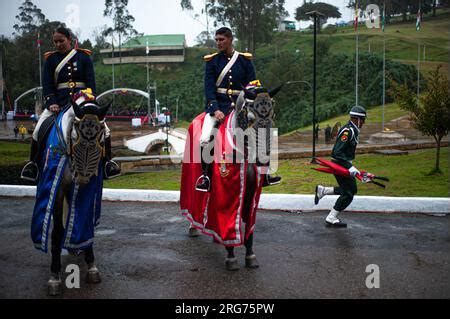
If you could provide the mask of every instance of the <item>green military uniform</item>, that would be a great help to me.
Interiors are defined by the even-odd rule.
[[[348,169],[353,166],[352,161],[355,157],[356,148],[358,143],[359,131],[358,127],[350,121],[342,127],[337,136],[336,142],[332,151],[332,157],[334,162]],[[354,196],[357,192],[357,185],[354,177],[346,177],[338,175],[334,175],[340,187],[335,187],[335,194],[341,195],[336,202],[334,208],[337,211],[342,211],[349,206],[352,201]]]

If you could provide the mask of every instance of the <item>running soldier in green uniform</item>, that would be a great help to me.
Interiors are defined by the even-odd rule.
[[[326,187],[321,185],[317,185],[315,191],[315,204],[317,205],[320,199],[327,195],[340,195],[326,219],[326,227],[345,227],[348,225],[338,219],[338,215],[350,205],[354,196],[357,192],[356,175],[360,173],[358,169],[352,165],[354,159],[360,131],[365,121],[367,114],[365,109],[361,106],[354,106],[350,112],[350,121],[339,130],[332,153],[332,161],[337,164],[347,169],[350,173],[350,177],[338,175],[334,175],[338,183],[339,187]]]

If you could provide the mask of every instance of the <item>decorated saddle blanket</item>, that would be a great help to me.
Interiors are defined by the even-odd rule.
[[[210,165],[210,171],[211,185],[210,192],[195,191],[196,180],[202,175],[202,169],[200,153],[200,139],[205,112],[196,117],[189,127],[182,167],[180,202],[182,213],[195,227],[216,240],[226,246],[238,246],[244,244],[244,239],[253,233],[256,219],[256,212],[260,197],[262,185],[262,173],[253,162],[249,164],[247,160],[236,161],[236,147],[232,132],[232,127],[234,112],[231,112],[219,127],[214,140],[214,160]],[[255,191],[250,203],[246,203],[251,209],[244,209],[244,201],[246,190],[250,187],[247,174],[250,164],[255,173],[254,186]],[[245,233],[243,228],[245,223]]]
[[[65,170],[70,170],[70,159],[67,153],[62,128],[63,122],[67,124],[67,108],[65,112],[60,112],[56,120],[59,125],[53,125],[49,134],[45,145],[42,163],[39,163],[40,173],[36,194],[36,198],[31,225],[31,237],[36,248],[44,252],[48,252],[48,244],[57,198],[57,193],[60,189],[64,178],[67,178],[67,171],[65,176]],[[65,195],[64,208],[67,218],[63,220],[65,230],[62,240],[62,247],[71,250],[84,250],[93,244],[95,227],[99,224],[103,183],[102,161],[100,161],[97,175],[92,177],[87,185],[80,186],[71,181],[68,194]]]

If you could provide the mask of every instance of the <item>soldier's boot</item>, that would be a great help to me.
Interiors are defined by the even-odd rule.
[[[104,171],[105,179],[111,179],[120,176],[121,172],[120,166],[114,161],[112,160],[111,143],[111,137],[106,137],[105,140],[105,158],[106,162],[104,166]]]
[[[265,174],[264,180],[263,183],[263,187],[276,185],[281,183],[281,177],[279,176],[272,176],[269,174]]]
[[[336,209],[332,209],[329,214],[326,218],[326,226],[329,227],[339,228],[343,228],[347,227],[347,224],[339,220],[337,217],[340,212],[335,210]]]
[[[333,195],[335,194],[334,187],[325,187],[321,185],[317,185],[315,189],[315,199],[314,201],[316,206],[322,198],[327,195]]]
[[[40,153],[39,146],[38,142],[33,139],[32,140],[30,158],[29,162],[24,166],[21,172],[21,178],[32,182],[37,182],[37,181],[39,177],[39,171],[38,164],[36,164],[40,162]]]
[[[204,161],[203,156],[201,156],[202,174],[197,180],[196,182],[195,189],[198,191],[205,192],[209,192],[211,183],[210,178],[208,175],[209,169],[209,164]],[[203,147],[201,147],[201,154],[203,154]]]

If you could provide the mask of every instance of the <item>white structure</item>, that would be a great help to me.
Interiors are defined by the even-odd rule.
[[[357,196],[346,211],[347,212],[399,213],[410,214],[415,214],[420,213],[434,215],[445,216],[450,214],[450,198],[408,197],[389,197],[367,196]],[[259,209],[288,211],[295,212],[305,212],[325,211],[329,209],[338,196],[328,196],[321,200],[320,204],[314,207],[314,195],[269,194],[262,194]],[[178,191],[142,190],[124,189],[103,189],[103,199],[110,201],[127,201],[150,202],[179,202],[180,192]],[[36,186],[12,185],[0,185],[0,196],[15,197],[34,197],[36,194]]]
[[[131,150],[142,153],[149,154],[151,150],[162,146],[163,148],[168,143],[171,150],[171,154],[182,155],[184,151],[186,140],[186,134],[180,131],[174,130],[170,130],[169,133],[160,129],[158,132],[125,141],[124,145]]]
[[[97,101],[110,94],[113,94],[119,92],[126,93],[130,92],[135,94],[140,95],[149,100],[149,96],[148,92],[145,92],[141,90],[128,88],[114,88],[116,89],[111,89],[104,92],[100,94],[96,97]],[[155,100],[155,111],[157,117],[160,113],[159,108],[160,108],[160,104],[158,100]]]

